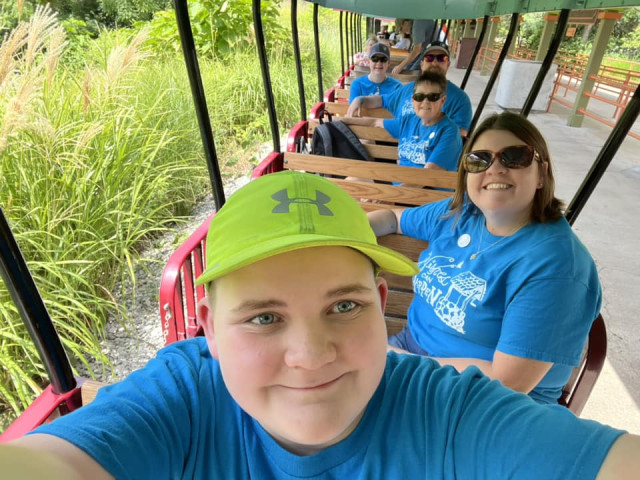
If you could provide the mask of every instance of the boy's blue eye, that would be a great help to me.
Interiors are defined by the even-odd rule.
[[[250,322],[255,324],[262,325],[270,325],[276,322],[277,318],[273,313],[266,313],[257,316],[251,319]]]
[[[333,309],[336,313],[347,313],[353,310],[357,305],[355,302],[351,301],[341,301],[337,303],[336,303]]]

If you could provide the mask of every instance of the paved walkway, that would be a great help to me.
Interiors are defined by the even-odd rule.
[[[574,229],[595,258],[603,286],[604,296],[603,314],[608,332],[608,345],[607,360],[600,377],[581,417],[593,419],[640,435],[640,317],[640,296],[636,290],[640,287],[640,251],[636,247],[640,240],[640,142],[628,136],[574,224]],[[555,166],[558,197],[569,203],[612,130],[608,127],[586,117],[582,129],[566,126],[569,109],[555,103],[550,113],[533,111],[528,117],[542,132],[548,143]],[[475,107],[482,94],[489,77],[473,72],[465,89],[470,96]],[[503,111],[494,101],[497,82],[482,115]],[[447,77],[458,85],[462,82],[465,72],[452,66]],[[636,122],[633,131],[640,131],[640,122]],[[590,107],[598,108],[592,101]]]

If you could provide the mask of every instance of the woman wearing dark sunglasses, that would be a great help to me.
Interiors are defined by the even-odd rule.
[[[402,83],[398,80],[387,75],[387,71],[389,67],[390,53],[389,47],[381,43],[375,43],[369,50],[369,66],[370,72],[368,75],[359,77],[354,80],[350,87],[349,103],[355,98],[365,95],[377,95],[389,93],[401,87]]]
[[[410,352],[431,356],[462,371],[472,365],[512,389],[526,393],[540,403],[556,403],[573,367],[578,364],[588,332],[601,307],[601,287],[593,259],[571,229],[561,212],[562,202],[554,196],[554,180],[547,145],[537,128],[521,115],[505,113],[489,117],[482,122],[464,148],[458,173],[458,186],[454,198],[416,208],[372,212],[368,216],[376,234],[400,233],[428,241],[430,247],[421,254],[419,265],[421,271],[414,279],[414,299],[409,312],[409,327],[389,341],[391,346]]]

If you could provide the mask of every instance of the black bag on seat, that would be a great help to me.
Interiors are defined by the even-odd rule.
[[[322,123],[315,128],[311,142],[311,154],[359,160],[370,160],[366,150],[360,141],[347,125],[340,121]]]

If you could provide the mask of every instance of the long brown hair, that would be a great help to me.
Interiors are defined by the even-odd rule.
[[[482,133],[491,130],[501,130],[510,132],[528,145],[533,146],[540,158],[541,162],[547,162],[548,165],[542,188],[536,190],[531,210],[531,219],[543,223],[557,220],[562,217],[564,205],[562,201],[555,197],[555,183],[549,151],[546,142],[538,129],[522,115],[508,112],[494,114],[484,119],[474,131],[471,137],[466,143],[462,153],[461,158],[471,151],[476,140]],[[460,215],[462,211],[465,201],[471,202],[467,196],[467,173],[461,161],[458,170],[456,192],[450,205],[451,214]]]

